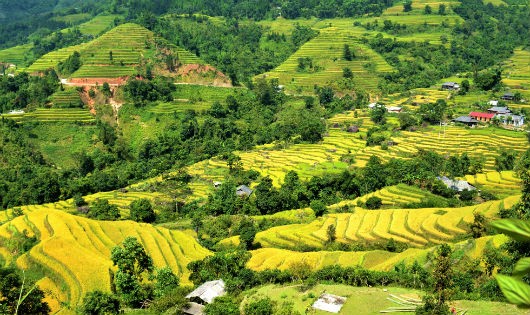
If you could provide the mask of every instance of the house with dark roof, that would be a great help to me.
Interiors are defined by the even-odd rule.
[[[507,114],[511,113],[511,111],[508,107],[498,106],[494,106],[488,109],[488,113],[501,114]]]
[[[458,90],[460,88],[459,84],[458,84],[454,82],[446,82],[442,84],[441,88],[444,90]]]
[[[515,97],[513,93],[508,92],[504,94],[501,98],[503,100],[514,100]]]
[[[469,116],[461,116],[457,118],[452,120],[453,122],[460,123],[464,124],[471,127],[476,126],[479,122],[479,121]]]
[[[495,116],[495,114],[493,113],[472,112],[468,115],[468,116],[473,118],[481,122],[490,122]]]
[[[253,190],[248,187],[249,186],[243,185],[241,185],[236,188],[236,195],[241,197],[245,196],[249,196],[252,194]]]

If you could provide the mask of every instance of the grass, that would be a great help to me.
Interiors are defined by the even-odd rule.
[[[185,285],[190,283],[186,266],[191,261],[204,258],[210,252],[196,243],[195,239],[183,232],[170,230],[146,224],[140,224],[130,221],[96,221],[69,214],[63,211],[53,209],[52,205],[44,205],[32,210],[24,208],[26,215],[17,218],[5,224],[0,227],[0,237],[9,236],[14,230],[29,229],[31,233],[40,235],[39,243],[24,255],[28,257],[30,263],[48,271],[49,278],[45,280],[47,287],[52,291],[47,296],[51,300],[60,299],[51,304],[58,306],[63,302],[67,302],[72,306],[77,305],[86,293],[93,290],[110,291],[110,283],[109,270],[114,268],[110,259],[110,252],[113,247],[119,244],[128,236],[133,236],[138,238],[153,259],[154,264],[157,268],[168,266],[181,278],[181,282]],[[61,283],[67,284],[65,288]]]
[[[305,291],[300,289],[298,285],[281,286],[277,285],[269,285],[247,291],[245,295],[244,303],[262,297],[268,297],[275,301],[280,305],[284,302],[292,302],[294,310],[303,314],[314,301],[324,292],[341,296],[346,297],[347,300],[339,314],[373,315],[380,314],[380,311],[389,307],[399,306],[387,299],[390,294],[408,296],[417,298],[421,298],[424,293],[417,290],[394,287],[355,287],[343,285],[319,284]],[[449,305],[468,310],[466,314],[475,315],[514,314],[512,315],[527,314],[524,310],[517,309],[514,305],[498,302],[474,301],[450,301]],[[313,314],[322,315],[331,313],[317,310],[310,313]]]

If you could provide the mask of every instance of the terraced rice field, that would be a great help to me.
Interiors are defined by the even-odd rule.
[[[416,187],[410,186],[403,184],[397,184],[399,185],[386,187],[382,189],[372,193],[359,197],[352,201],[347,201],[342,203],[338,205],[346,204],[357,205],[357,202],[364,202],[371,197],[377,197],[381,199],[384,207],[394,207],[411,203],[419,203],[424,199],[428,197],[432,197],[433,195],[426,191]]]
[[[26,44],[24,45],[16,46],[11,48],[0,50],[0,62],[14,64],[18,66],[23,66],[25,63],[25,55],[26,57],[33,46],[32,44]]]
[[[466,175],[464,179],[472,185],[489,191],[500,197],[504,197],[518,194],[521,189],[521,180],[515,176],[517,175],[512,171],[504,171],[500,172],[490,172],[482,174],[470,175]]]
[[[83,197],[89,203],[93,202],[97,199],[104,199],[108,200],[110,204],[117,205],[123,218],[129,215],[129,204],[135,200],[144,198],[152,201],[157,198],[166,198],[167,196],[160,193],[154,192],[142,192],[130,191],[122,190],[124,191],[114,190],[116,191],[105,192],[101,192]]]
[[[30,73],[43,71],[54,68],[58,65],[59,62],[63,62],[76,51],[81,53],[84,48],[87,44],[81,44],[79,45],[71,46],[54,51],[44,55],[36,61],[26,69]]]
[[[84,34],[96,36],[105,31],[114,25],[115,19],[121,17],[118,15],[101,15],[95,17],[89,21],[79,25],[80,32]]]
[[[505,66],[503,82],[510,87],[516,89],[524,89],[526,90],[530,88],[530,51],[519,48],[514,50],[514,56],[507,61]]]
[[[427,255],[435,250],[435,248],[423,249],[410,248],[400,253],[395,253],[377,250],[373,251],[349,252],[333,251],[303,252],[297,252],[283,249],[271,248],[264,248],[252,251],[252,257],[247,264],[248,268],[258,271],[273,269],[285,270],[291,267],[293,263],[306,262],[313,270],[317,270],[327,266],[336,265],[347,267],[361,266],[371,270],[382,271],[389,271],[398,263],[403,262],[408,265],[416,261],[421,263],[425,262]],[[466,254],[471,257],[475,258],[482,253],[486,244],[489,243],[497,246],[505,242],[508,238],[502,235],[488,236],[474,240],[461,242],[453,245],[456,248],[464,249]]]
[[[341,157],[349,152],[355,157],[354,166],[363,167],[372,155],[380,157],[384,162],[392,158],[407,158],[414,154],[420,149],[432,150],[441,154],[461,154],[466,152],[473,158],[485,158],[485,171],[494,171],[494,158],[500,148],[511,149],[521,152],[527,149],[527,142],[524,133],[520,133],[489,128],[482,130],[473,130],[455,126],[446,127],[433,127],[428,131],[419,131],[413,132],[403,131],[398,135],[391,138],[398,144],[383,150],[380,146],[368,147],[358,134],[349,133],[338,129],[330,129],[328,134],[320,144],[297,144],[284,149],[259,148],[252,151],[239,153],[244,168],[256,170],[265,176],[270,176],[275,185],[280,185],[286,173],[291,170],[297,171],[301,178],[305,179],[326,173],[338,173],[350,166],[340,161]],[[205,180],[216,180],[227,171],[226,162],[214,158],[188,167],[189,173]],[[335,120],[331,118],[330,122],[350,122],[361,121],[361,132],[372,126],[370,120],[366,118],[355,118],[347,112]]]
[[[342,72],[345,67],[351,68],[354,75],[354,82],[358,85],[366,89],[373,90],[377,88],[378,79],[376,74],[392,71],[392,67],[378,54],[372,50],[367,46],[360,43],[357,36],[358,32],[344,30],[334,27],[330,27],[321,30],[318,36],[305,44],[282,64],[272,71],[263,75],[270,78],[278,78],[280,84],[285,86],[287,91],[294,92],[312,92],[315,84],[322,86],[333,83],[342,78]],[[314,64],[322,69],[315,72],[306,71],[300,72],[297,70],[299,58],[312,58]],[[348,43],[355,52],[357,56],[353,61],[347,61],[342,59],[342,53],[344,45]],[[364,66],[369,63],[373,64],[375,69],[371,70],[367,70]]]
[[[512,196],[502,200],[492,201],[478,205],[459,208],[394,209],[390,210],[366,210],[356,207],[354,213],[332,214],[319,218],[308,224],[295,224],[276,227],[260,232],[256,236],[256,241],[266,248],[280,248],[294,250],[299,249],[301,244],[317,248],[323,248],[327,239],[327,229],[329,225],[335,225],[337,241],[345,243],[358,242],[366,243],[377,242],[386,242],[391,239],[408,244],[412,247],[423,247],[432,244],[438,244],[452,241],[457,237],[468,233],[468,224],[473,221],[473,213],[477,212],[489,217],[495,216],[500,208],[509,208],[518,201],[519,196]],[[225,239],[222,243],[238,243],[237,237]]]
[[[413,0],[412,3],[412,11],[408,12],[403,12],[403,3],[399,3],[387,9],[383,12],[383,16],[402,15],[423,15],[424,9],[427,4],[434,10],[432,15],[436,15],[440,4],[444,4],[446,7],[446,12],[451,14],[451,8],[450,10],[451,5],[458,5],[459,1],[450,0],[448,1],[443,1],[421,0]]]
[[[210,254],[208,250],[200,246],[193,237],[179,231],[173,231],[146,224],[140,224],[129,221],[110,222],[106,221],[96,221],[68,214],[63,211],[49,210],[34,211],[24,216],[19,217],[5,224],[0,227],[0,237],[9,237],[13,230],[19,231],[28,230],[31,235],[36,234],[41,241],[24,255],[28,261],[30,265],[35,264],[47,272],[48,280],[48,287],[52,289],[52,295],[60,298],[66,296],[66,299],[59,302],[68,302],[72,307],[76,306],[87,292],[94,290],[110,291],[110,282],[109,271],[114,268],[110,259],[110,252],[113,247],[119,244],[128,236],[136,237],[143,245],[157,268],[168,266],[180,277],[183,284],[190,284],[188,279],[189,273],[185,266],[191,261],[201,259]]]
[[[63,91],[59,91],[55,93],[50,97],[50,101],[53,107],[66,108],[78,107],[78,108],[83,106],[83,102],[82,102],[79,94],[76,89],[71,88],[67,88]]]
[[[82,109],[66,109],[60,108],[46,109],[40,108],[32,112],[21,114],[5,114],[1,117],[12,119],[20,123],[29,122],[73,122],[94,123],[95,119],[88,110]]]

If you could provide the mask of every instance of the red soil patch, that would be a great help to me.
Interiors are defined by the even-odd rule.
[[[125,84],[128,78],[129,77],[120,77],[118,78],[73,78],[68,81],[68,85],[81,86],[94,85],[99,84],[97,85],[101,85],[106,82],[110,85],[121,85]]]

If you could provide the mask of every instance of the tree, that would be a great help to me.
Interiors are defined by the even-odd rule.
[[[120,218],[120,214],[117,206],[109,203],[107,199],[98,199],[90,205],[89,210],[87,216],[90,218],[100,220],[116,220]]]
[[[419,112],[422,116],[423,120],[432,123],[437,123],[443,120],[445,114],[448,108],[446,101],[442,99],[438,99],[435,103],[425,103],[420,106]]]
[[[367,209],[373,210],[378,209],[380,209],[382,205],[382,199],[376,196],[372,196],[366,200],[365,204]]]
[[[255,225],[253,220],[249,218],[244,218],[240,223],[238,230],[239,230],[240,236],[240,244],[243,248],[247,250],[251,249],[257,232]]]
[[[439,5],[438,12],[439,15],[445,15],[446,11],[446,5],[442,3],[442,4]]]
[[[416,314],[448,315],[449,311],[449,308],[446,302],[451,298],[451,289],[453,285],[453,271],[452,267],[453,263],[451,258],[452,250],[448,244],[443,244],[438,248],[433,273],[433,278],[434,282],[433,291],[433,296],[428,296],[424,297],[425,304],[417,309]]]
[[[480,89],[486,91],[491,90],[497,87],[501,84],[502,80],[502,72],[500,68],[497,68],[492,70],[486,70],[476,73],[474,80],[475,86]]]
[[[343,77],[347,79],[352,79],[353,77],[353,73],[351,69],[347,67],[346,67],[344,68],[343,69]]]
[[[400,129],[405,130],[410,129],[418,125],[418,119],[413,115],[409,113],[403,112],[405,113],[400,113],[399,112],[398,117],[400,124]]]
[[[20,277],[18,270],[10,267],[6,268],[0,268],[0,314],[27,314],[44,315],[50,313],[50,309],[47,303],[43,301],[44,297],[44,292],[37,287],[34,283],[27,280],[24,276]]]
[[[328,225],[326,233],[327,233],[327,243],[330,244],[334,243],[336,239],[336,226],[333,224],[329,224],[331,225]]]
[[[349,45],[348,44],[344,44],[343,51],[343,58],[348,61],[352,61],[355,57],[355,53],[351,50]]]
[[[312,200],[310,204],[311,209],[314,211],[316,217],[320,217],[326,213],[327,209],[326,205],[321,201],[319,200]]]
[[[471,223],[470,227],[473,238],[479,238],[485,236],[486,232],[486,228],[487,224],[488,224],[487,219],[484,215],[478,212],[473,212],[474,219],[473,223]]]
[[[207,304],[203,311],[207,315],[240,315],[239,306],[239,302],[235,300],[230,296],[220,296],[215,299],[213,303]]]
[[[112,294],[100,291],[92,291],[87,293],[83,300],[83,304],[81,305],[80,310],[81,314],[86,315],[102,315],[119,314],[120,310],[120,305],[119,300],[112,295]]]
[[[426,15],[432,14],[432,9],[430,5],[425,5],[424,10],[424,14],[428,14]]]
[[[465,79],[461,82],[459,94],[464,95],[468,93],[470,88],[470,85],[469,80]]]
[[[333,101],[334,97],[334,93],[332,88],[330,87],[326,87],[322,88],[318,88],[317,91],[319,99],[321,105],[325,106],[329,104]]]
[[[152,207],[151,202],[147,199],[143,198],[132,201],[129,207],[131,219],[137,222],[141,222],[150,223],[154,222],[156,219],[156,215]]]
[[[408,12],[412,11],[412,1],[409,0],[405,0],[403,3],[403,12]]]
[[[371,120],[376,124],[385,124],[386,120],[386,116],[387,110],[385,106],[380,104],[375,104],[377,105],[371,109],[370,116]]]
[[[119,294],[124,303],[131,307],[140,307],[144,301],[149,298],[148,292],[143,288],[142,284],[143,278],[145,274],[151,274],[153,270],[153,263],[151,258],[146,252],[142,245],[133,237],[128,237],[122,242],[122,247],[118,246],[114,247],[111,252],[111,259],[114,265],[118,267],[117,271],[114,278],[114,283]]]
[[[110,86],[108,82],[104,82],[102,86],[101,92],[107,97],[111,97],[112,96],[112,92],[110,88]]]
[[[170,268],[166,266],[158,270],[155,277],[154,294],[157,298],[161,297],[167,294],[175,289],[179,287],[179,279],[173,272]]]
[[[109,52],[109,59],[112,63],[113,59],[113,53],[111,49]]]
[[[274,314],[275,306],[276,303],[269,298],[270,297],[265,297],[249,303],[245,305],[244,310],[244,314],[247,315],[270,315]]]

